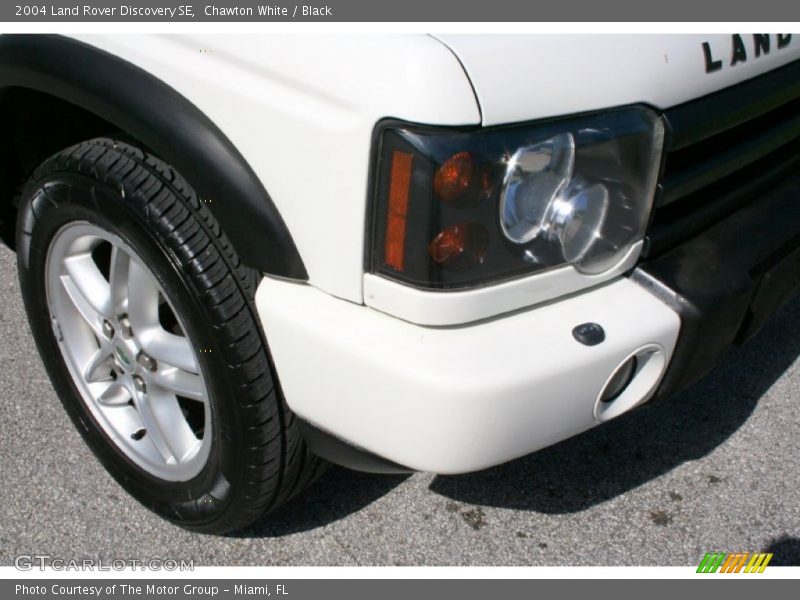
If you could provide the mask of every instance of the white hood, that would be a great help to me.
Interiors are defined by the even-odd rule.
[[[769,35],[770,51],[756,57],[754,35],[744,33],[736,40],[729,34],[700,35],[436,35],[459,58],[472,82],[480,105],[484,125],[492,125],[594,110],[633,103],[645,103],[660,108],[670,107],[753,77],[800,58],[800,34],[792,35],[784,47],[778,48],[777,34]],[[707,71],[703,42],[707,42],[711,62],[722,61],[712,73]],[[734,65],[734,42],[743,42],[746,58],[739,52]]]

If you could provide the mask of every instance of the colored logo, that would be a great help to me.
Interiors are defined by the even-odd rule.
[[[746,573],[763,573],[773,556],[773,553],[735,553],[714,552],[707,553],[697,568],[697,573],[737,573],[741,572]]]
[[[126,367],[131,365],[130,359],[124,349],[120,345],[115,345],[114,348],[116,355],[122,364],[123,363]]]

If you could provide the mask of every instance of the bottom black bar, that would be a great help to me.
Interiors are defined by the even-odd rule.
[[[650,600],[673,600],[700,586],[710,593],[709,583],[715,579],[715,593],[725,593],[727,597],[733,598],[764,594],[766,584],[770,592],[789,592],[797,583],[788,579],[767,578],[758,574],[739,575],[695,574],[688,568],[691,579],[646,580],[514,579],[490,580],[392,579],[242,580],[115,580],[111,579],[15,580],[0,581],[0,597],[5,599],[66,600],[82,600],[90,598],[113,599],[226,600],[257,599],[284,600],[396,600],[457,598],[461,600],[484,600],[494,598],[527,600],[554,594],[582,594],[587,598],[605,597],[605,593],[622,593],[627,597],[646,597]]]

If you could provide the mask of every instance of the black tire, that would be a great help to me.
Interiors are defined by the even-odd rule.
[[[63,150],[43,163],[26,183],[20,206],[17,233],[19,274],[27,314],[41,357],[65,408],[83,437],[110,474],[146,507],[182,527],[201,532],[221,534],[243,528],[291,498],[314,480],[325,465],[305,447],[294,416],[283,401],[253,301],[260,275],[242,264],[212,214],[177,172],[156,157],[121,141],[97,138]],[[178,482],[159,479],[126,457],[97,423],[85,403],[62,356],[51,322],[44,277],[48,248],[58,230],[73,221],[86,221],[121,238],[145,261],[186,326],[186,338],[205,351],[198,358],[209,392],[214,427],[210,454],[201,472],[190,480]]]

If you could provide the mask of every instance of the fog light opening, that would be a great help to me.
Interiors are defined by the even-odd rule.
[[[666,353],[661,345],[654,343],[642,347],[625,357],[611,373],[602,388],[596,399],[594,406],[594,417],[599,421],[605,421],[614,418],[649,399],[655,390],[664,373],[666,366]]]
[[[601,394],[600,401],[604,403],[609,403],[617,399],[627,388],[633,379],[637,372],[638,360],[636,354],[622,364],[614,373]]]

